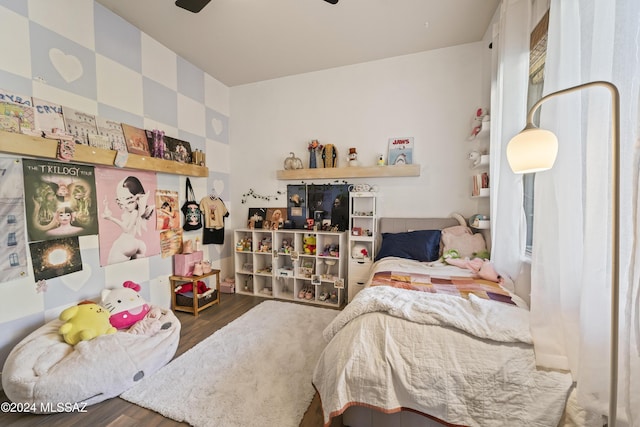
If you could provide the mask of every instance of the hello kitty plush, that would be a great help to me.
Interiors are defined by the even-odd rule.
[[[112,326],[118,329],[126,329],[145,317],[151,308],[137,292],[141,289],[140,285],[131,281],[125,281],[122,288],[112,289],[104,289],[101,293],[101,304],[110,314],[109,320]]]

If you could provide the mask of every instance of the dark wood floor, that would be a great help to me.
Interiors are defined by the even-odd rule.
[[[187,424],[168,419],[157,413],[138,406],[119,398],[114,398],[86,408],[87,413],[61,413],[53,415],[40,415],[0,413],[0,426],[10,426],[33,427],[37,426],[58,427],[78,427],[93,426],[124,427],[141,426],[150,427],[154,426],[163,427],[186,426]],[[176,358],[210,335],[247,311],[265,300],[264,298],[233,294],[221,294],[221,304],[202,310],[197,318],[187,313],[175,312],[182,324],[180,343],[176,353]],[[308,409],[299,427],[322,427],[322,412],[317,394]],[[342,426],[341,418],[336,418],[330,427],[338,427]],[[6,395],[0,391],[0,402],[7,402]]]

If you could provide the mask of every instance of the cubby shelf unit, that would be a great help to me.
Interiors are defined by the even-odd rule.
[[[234,234],[235,250],[234,254],[236,293],[335,307],[341,307],[346,301],[346,271],[345,252],[347,248],[345,232],[336,232],[295,229],[266,230],[261,229],[235,229]],[[304,238],[312,235],[316,240],[316,253],[305,253]],[[323,252],[328,246],[338,251],[330,254]],[[310,290],[301,297],[300,293],[305,290]],[[323,294],[329,295],[326,299],[322,299]],[[336,298],[331,298],[332,293]]]

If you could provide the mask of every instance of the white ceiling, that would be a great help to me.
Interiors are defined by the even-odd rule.
[[[334,6],[322,0],[213,0],[200,12],[195,14],[175,6],[174,0],[96,0],[176,53],[229,87],[286,76],[364,62],[477,41],[482,39],[500,0],[341,0]]]

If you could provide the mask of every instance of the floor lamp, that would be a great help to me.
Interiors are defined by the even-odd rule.
[[[531,173],[550,169],[553,165],[557,156],[558,144],[557,137],[550,131],[537,128],[533,123],[534,114],[543,103],[554,97],[592,87],[600,86],[609,89],[612,97],[612,154],[612,236],[611,257],[612,261],[611,282],[611,299],[610,382],[610,387],[608,427],[616,427],[618,368],[619,290],[619,214],[620,198],[619,191],[620,139],[619,132],[620,128],[619,113],[620,109],[619,94],[617,87],[610,82],[602,81],[594,81],[565,89],[547,95],[540,99],[529,111],[525,128],[510,141],[507,147],[507,159],[514,173]]]

